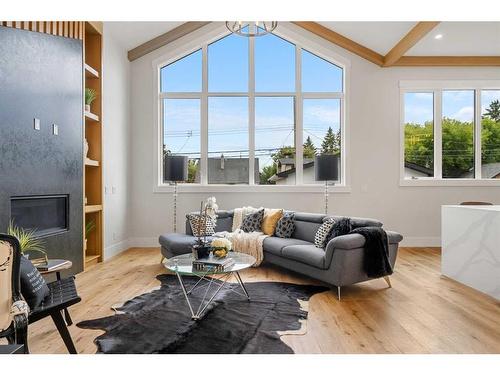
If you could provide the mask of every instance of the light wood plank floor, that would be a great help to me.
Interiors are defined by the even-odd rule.
[[[315,295],[310,301],[307,334],[299,336],[286,336],[282,339],[298,353],[500,353],[500,302],[444,277],[440,276],[440,250],[433,248],[402,248],[400,252],[394,274],[391,278],[393,288],[389,289],[382,279],[343,288],[342,302],[336,300],[336,290]],[[158,248],[133,248],[77,276],[77,284],[83,302],[69,309],[75,322],[112,314],[109,307],[159,286],[155,276],[165,271],[159,263],[160,257]],[[63,343],[49,318],[31,325],[29,334],[32,353],[67,353]],[[314,283],[314,281],[272,266],[265,266],[244,271],[242,275],[247,282],[267,280],[303,283]],[[76,346],[80,353],[94,353],[96,349],[93,340],[101,332],[80,329],[73,325],[70,330]]]

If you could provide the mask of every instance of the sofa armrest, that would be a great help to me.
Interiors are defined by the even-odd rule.
[[[397,244],[402,241],[403,237],[402,235],[396,232],[392,231],[386,231],[388,239],[388,243],[391,244]]]
[[[364,237],[361,234],[355,233],[349,234],[336,237],[329,241],[326,247],[326,251],[332,250],[335,248],[347,249],[362,248],[366,242]]]

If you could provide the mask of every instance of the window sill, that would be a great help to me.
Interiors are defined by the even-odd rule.
[[[301,185],[279,186],[242,185],[212,185],[190,184],[178,184],[177,189],[178,193],[215,193],[219,192],[234,193],[311,193],[324,194],[325,189],[323,185]],[[352,189],[348,186],[336,185],[334,186],[329,186],[328,192],[332,193],[350,193]],[[174,189],[173,185],[161,184],[162,185],[155,186],[153,190],[154,193],[173,193]]]
[[[500,187],[500,179],[438,179],[422,178],[420,179],[400,179],[400,186],[405,187],[413,187],[417,186],[430,187],[442,186],[457,187],[468,187],[466,186],[475,187]]]

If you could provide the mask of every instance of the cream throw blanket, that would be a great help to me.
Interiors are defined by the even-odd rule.
[[[248,207],[236,208],[234,211],[232,228],[232,232],[222,232],[216,233],[216,236],[224,237],[230,240],[232,244],[233,250],[239,252],[251,255],[257,260],[253,266],[254,267],[259,266],[263,260],[263,241],[269,235],[266,235],[261,232],[256,232],[246,233],[240,229],[243,219],[247,215],[257,211],[261,208],[256,208],[249,206]]]

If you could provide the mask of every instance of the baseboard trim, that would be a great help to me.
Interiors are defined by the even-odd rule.
[[[105,261],[115,256],[131,247],[130,243],[130,239],[125,239],[127,240],[124,240],[106,247],[105,246],[104,253],[104,261]]]
[[[130,238],[128,243],[129,247],[160,247],[159,241],[158,237],[136,237],[134,238]]]
[[[441,238],[439,237],[404,237],[401,243],[400,242],[400,247],[440,247],[441,245]]]

